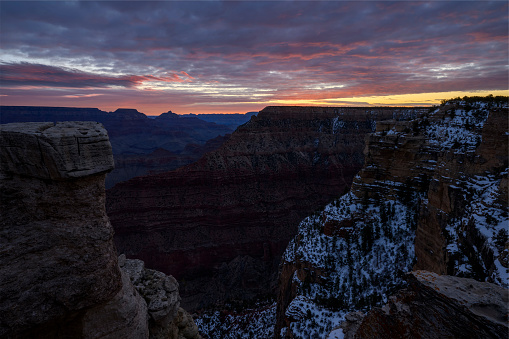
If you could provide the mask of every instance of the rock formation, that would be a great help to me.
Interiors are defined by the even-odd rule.
[[[168,276],[161,272],[145,268],[144,262],[140,260],[136,260],[126,259],[124,254],[119,257],[119,265],[122,270],[130,279],[129,285],[133,285],[147,303],[145,303],[148,314],[148,327],[150,335],[150,339],[166,339],[170,338],[181,339],[200,339],[197,326],[190,314],[180,307],[180,299],[177,281],[172,276]],[[130,336],[134,338],[137,336]]]
[[[0,188],[1,194],[0,237],[0,338],[160,338],[159,333],[164,330],[169,334],[164,338],[200,338],[187,313],[179,308],[178,286],[173,278],[156,271],[138,269],[150,284],[149,291],[140,287],[143,297],[134,288],[129,275],[132,270],[120,270],[113,241],[113,229],[106,214],[104,181],[106,173],[113,169],[113,157],[107,133],[102,125],[94,122],[62,122],[58,123],[17,123],[0,125]]]
[[[385,303],[388,297],[403,284],[403,273],[415,269],[423,269],[436,273],[466,277],[507,287],[509,242],[507,237],[508,217],[507,190],[508,157],[507,146],[507,99],[497,103],[491,97],[456,99],[435,109],[412,121],[385,121],[377,124],[377,131],[366,138],[365,165],[354,180],[351,191],[301,222],[297,236],[290,243],[283,257],[280,277],[275,337],[302,338],[323,336],[345,319],[346,310],[367,311],[373,306]]]
[[[423,204],[416,230],[415,251],[418,259],[415,268],[432,271],[436,273],[472,277],[482,281],[489,281],[508,287],[507,274],[502,272],[504,260],[507,268],[507,231],[504,239],[503,230],[508,230],[509,224],[507,220],[508,192],[507,188],[508,150],[507,134],[508,128],[507,109],[491,108],[488,114],[472,108],[469,112],[470,116],[465,124],[468,142],[461,142],[461,135],[455,136],[452,131],[449,136],[440,136],[442,120],[449,119],[453,121],[459,117],[451,117],[451,111],[457,107],[451,106],[444,108],[443,116],[438,114],[433,117],[436,121],[431,120],[432,125],[439,125],[432,132],[437,141],[431,144],[437,151],[438,164],[430,181],[427,197],[427,203]],[[444,141],[452,144],[451,148],[444,152],[443,147]],[[502,240],[497,242],[497,235],[501,233]],[[452,122],[450,129],[459,129]]]
[[[509,293],[507,289],[488,283],[482,283],[472,279],[438,275],[427,271],[416,271],[407,275],[408,286],[390,298],[388,303],[381,308],[374,308],[365,315],[357,313],[346,317],[351,320],[342,323],[341,328],[345,339],[362,338],[473,338],[505,338],[509,335],[508,318]]]
[[[109,301],[121,288],[121,276],[116,261],[116,253],[112,242],[113,231],[104,210],[104,179],[106,172],[113,168],[113,159],[107,134],[103,127],[96,123],[43,123],[1,125],[0,141],[1,153],[1,234],[2,262],[0,275],[1,283],[0,295],[2,320],[1,325],[2,337],[32,330],[35,334],[44,324],[62,322],[67,316],[73,318],[88,308]],[[80,329],[70,328],[58,331],[66,333]]]
[[[116,231],[115,240],[119,251],[130,257],[143,259],[149,265],[164,272],[171,272],[179,279],[185,279],[180,288],[185,304],[195,308],[230,298],[247,298],[269,291],[274,281],[279,258],[290,239],[295,235],[297,222],[346,190],[363,163],[364,136],[373,131],[376,121],[391,118],[410,118],[426,111],[422,109],[380,109],[279,107],[268,107],[236,130],[228,141],[193,164],[168,173],[134,178],[107,191],[107,210]]]

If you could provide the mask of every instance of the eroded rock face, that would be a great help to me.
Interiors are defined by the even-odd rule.
[[[175,316],[180,303],[180,299],[178,291],[178,283],[172,276],[168,276],[161,272],[145,268],[143,260],[133,260],[125,259],[121,268],[128,273],[134,286],[148,302],[148,311],[154,323],[171,322]]]
[[[415,250],[418,259],[415,268],[445,274],[472,277],[478,280],[492,282],[507,287],[507,263],[502,258],[508,255],[504,248],[508,245],[509,239],[496,240],[498,232],[502,229],[507,229],[508,197],[507,185],[508,153],[507,135],[508,131],[507,108],[503,109],[490,109],[484,120],[481,131],[475,124],[467,131],[473,134],[477,131],[477,141],[471,142],[470,147],[459,148],[453,147],[445,151],[438,147],[437,157],[438,165],[430,179],[427,201],[422,205],[416,232]],[[434,119],[443,119],[438,115]],[[449,119],[446,112],[445,119]],[[474,118],[469,119],[475,122]]]
[[[198,330],[190,315],[179,307],[178,285],[175,279],[160,272],[144,268],[144,263],[138,260],[130,261],[121,256],[117,263],[116,251],[113,242],[113,230],[105,211],[105,174],[114,167],[108,136],[102,125],[91,122],[66,122],[57,124],[49,123],[8,124],[1,126],[0,145],[2,164],[0,176],[1,206],[0,227],[0,337],[58,339],[62,338],[105,339],[132,338],[141,339],[176,338],[199,339]]]
[[[140,260],[136,260],[126,259],[124,254],[119,257],[119,264],[122,270],[127,276],[146,302],[149,317],[148,321],[150,333],[150,339],[201,339],[196,325],[190,314],[180,307],[180,299],[178,287],[178,283],[172,275],[168,276],[161,272],[145,268],[144,262]]]
[[[0,337],[29,337],[44,328],[48,338],[66,335],[80,337],[81,328],[77,321],[86,309],[109,301],[120,291],[122,284],[113,241],[113,230],[104,209],[105,194],[104,185],[105,174],[113,168],[111,149],[106,132],[102,126],[96,123],[78,123],[51,124],[43,123],[2,125],[0,131],[1,170],[0,183],[2,213],[0,217]]]
[[[102,125],[91,122],[64,122],[55,124],[49,123],[5,124],[0,128],[0,147],[2,164],[0,176],[1,205],[0,226],[0,337],[17,338],[81,338],[86,339],[149,338],[200,338],[192,317],[179,307],[178,285],[175,279],[160,272],[145,269],[142,261],[126,261],[124,256],[120,258],[121,270],[118,265],[113,239],[113,230],[105,211],[105,174],[113,168],[112,153],[107,134]]]
[[[122,279],[122,289],[109,301],[105,304],[102,304],[87,311],[84,316],[82,322],[82,333],[84,339],[94,339],[98,338],[105,339],[130,338],[149,339],[149,334],[147,304],[135,288],[131,282],[128,274],[121,269]]]
[[[373,131],[376,121],[406,114],[416,116],[420,109],[381,109],[278,107],[268,107],[234,132],[229,140],[217,150],[207,154],[196,163],[169,173],[135,178],[108,190],[107,210],[116,231],[116,243],[119,250],[128,256],[144,260],[148,265],[187,281],[182,286],[183,302],[192,309],[207,305],[219,299],[253,297],[261,286],[266,292],[274,285],[280,256],[289,241],[295,234],[298,222],[318,208],[343,192],[350,184],[355,174],[363,164],[364,136]],[[219,272],[221,267],[236,265],[231,261],[249,256],[258,262],[254,266],[266,268],[245,270],[250,276],[260,270],[259,276],[251,276],[247,279],[234,279],[240,283],[227,289],[215,287],[221,279],[232,281]],[[250,280],[259,281],[253,289],[242,283]]]
[[[290,243],[284,255],[280,277],[275,336],[289,338],[321,337],[335,328],[346,310],[366,310],[385,299],[402,280],[402,274],[413,269],[419,269],[492,283],[507,288],[508,257],[507,150],[507,104],[495,104],[489,101],[465,102],[457,100],[434,109],[417,119],[405,122],[392,120],[377,123],[377,131],[367,137],[364,167],[355,178],[350,192],[304,220],[299,227],[299,233]],[[308,308],[311,314],[305,317]]]
[[[98,173],[107,173],[114,168],[113,156],[107,132],[101,124],[92,122],[59,122],[55,123],[16,123],[1,125],[1,135],[0,139],[1,155],[0,162],[2,172],[5,172],[42,179],[61,180],[83,177]]]
[[[425,271],[414,271],[407,276],[408,288],[400,291],[382,308],[376,308],[367,313],[363,318],[357,317],[357,326],[350,322],[345,322],[342,326],[346,339],[353,338],[478,338],[506,338],[509,333],[507,320],[509,296],[508,290],[493,284],[476,281],[472,279],[449,276],[443,276]]]

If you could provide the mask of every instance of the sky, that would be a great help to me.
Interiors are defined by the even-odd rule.
[[[0,105],[95,107],[107,111],[123,108],[135,108],[148,115],[157,115],[170,110],[176,113],[241,113],[260,110],[269,105],[363,106],[398,105],[416,106],[437,104],[443,99],[467,95],[509,95],[508,1],[354,1],[159,1],[155,2],[119,1],[36,1],[0,1]]]

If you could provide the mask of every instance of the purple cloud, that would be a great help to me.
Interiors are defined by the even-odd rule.
[[[0,57],[2,95],[8,88],[11,100],[15,87],[29,95],[28,86],[86,89],[101,89],[101,96],[76,96],[81,100],[106,100],[109,96],[116,97],[124,89],[141,104],[144,96],[150,98],[148,103],[163,102],[168,106],[187,100],[187,105],[203,103],[235,105],[248,102],[259,103],[282,100],[342,98],[373,95],[386,95],[442,91],[508,90],[508,2],[442,1],[417,2],[395,1],[348,2],[340,1],[296,1],[261,2],[257,1],[151,2],[78,1],[74,2],[33,2],[28,7],[22,2],[0,2],[0,21],[2,53]]]
[[[84,72],[78,70],[46,65],[24,63],[16,63],[0,64],[0,85],[4,87],[31,86],[56,87],[81,88],[100,88],[113,86],[117,86],[129,88],[149,81],[178,82],[191,81],[192,77],[182,71],[180,75],[175,73],[163,76],[143,75],[135,75],[109,76]]]

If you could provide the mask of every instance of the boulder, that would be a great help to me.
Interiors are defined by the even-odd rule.
[[[440,275],[426,271],[416,271],[407,274],[408,288],[399,291],[395,296],[390,297],[388,303],[381,308],[374,308],[363,317],[359,317],[356,325],[351,322],[345,322],[341,325],[345,338],[449,338],[507,338],[509,331],[507,317],[508,313],[509,291],[502,287],[486,282],[481,282],[468,278]]]

